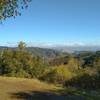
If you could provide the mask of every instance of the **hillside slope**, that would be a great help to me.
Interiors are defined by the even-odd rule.
[[[100,100],[100,92],[92,91],[93,92],[87,91],[79,90],[72,88],[63,89],[62,87],[58,87],[50,84],[44,83],[34,79],[30,79],[16,78],[4,77],[0,77],[0,100]]]
[[[4,77],[0,77],[0,100],[65,100],[64,96],[61,96],[51,91],[54,91],[58,89],[59,88],[53,85],[41,82],[38,80],[32,79],[34,80],[30,79],[16,78]]]

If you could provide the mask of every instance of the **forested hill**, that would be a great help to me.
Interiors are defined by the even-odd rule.
[[[16,48],[10,47],[1,47],[0,50],[1,50],[0,55],[0,75],[5,76],[21,77],[26,78],[36,78],[50,83],[61,84],[64,86],[69,87],[69,86],[78,87],[85,89],[88,88],[93,89],[93,88],[97,89],[100,88],[100,51],[90,52],[92,51],[85,52],[87,51],[75,53],[69,54],[56,51],[57,50],[38,48],[34,47],[26,47],[24,42],[20,42]],[[8,49],[5,49],[6,48]]]
[[[60,51],[55,50],[46,48],[32,47],[27,47],[26,50],[30,52],[35,56],[38,56],[48,58],[53,58],[61,55],[65,55],[65,53],[63,53]],[[15,47],[10,47],[4,46],[0,46],[0,51],[1,51],[7,48],[15,50],[19,48]],[[67,54],[67,53],[66,52],[66,54]]]
[[[26,49],[31,52],[35,55],[37,55],[43,57],[54,57],[60,55],[61,52],[56,51],[56,50],[44,48],[34,47],[27,47]]]

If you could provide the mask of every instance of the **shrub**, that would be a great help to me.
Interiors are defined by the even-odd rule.
[[[85,70],[80,70],[77,75],[70,80],[66,81],[66,86],[72,86],[80,88],[89,89],[93,89],[100,88],[100,76],[99,78],[98,73],[92,71],[92,69],[83,69]]]
[[[41,77],[46,73],[47,67],[46,65],[39,65],[35,66],[31,69],[30,74],[32,78],[40,78]]]
[[[72,74],[67,68],[63,66],[58,66],[60,67],[56,67],[50,70],[47,74],[42,77],[42,79],[47,81],[51,83],[53,83],[64,84],[66,80],[68,80],[72,78]]]

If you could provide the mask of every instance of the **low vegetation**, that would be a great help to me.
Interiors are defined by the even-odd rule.
[[[73,90],[74,87],[75,91],[74,94],[71,92],[74,96],[77,96],[76,95],[75,92],[78,95],[81,95],[81,97],[87,96],[91,94],[86,91],[90,91],[97,92],[100,87],[100,51],[92,52],[80,52],[76,54],[61,53],[49,58],[49,56],[47,57],[39,55],[35,55],[34,53],[28,51],[24,42],[20,42],[17,49],[6,48],[0,52],[0,74],[1,76],[12,77],[17,77],[30,79],[34,79],[34,78],[39,80],[44,81],[51,84],[60,85],[60,86],[66,88],[62,90],[64,93],[65,94],[67,93],[65,89],[69,87],[73,87],[69,89]],[[86,99],[87,100],[100,100],[98,99]],[[1,88],[3,83],[1,82],[0,88]],[[22,87],[27,87],[27,85],[23,85]],[[91,98],[92,98],[92,95],[88,97]],[[9,79],[8,77],[7,82],[11,80],[8,80]],[[12,85],[16,83],[11,83]],[[78,100],[82,100],[82,99],[76,99]],[[98,93],[98,98],[99,98],[99,94]],[[17,88],[19,86],[18,84]],[[61,98],[63,98],[62,95]],[[33,83],[28,83],[31,84]],[[34,88],[34,83],[33,86]],[[17,89],[16,87],[15,90]],[[83,91],[84,91],[86,92],[82,92]],[[5,94],[0,94],[3,95]],[[97,93],[96,96],[94,98],[97,96]],[[59,99],[62,100],[64,99]],[[59,91],[58,89],[57,91]],[[69,98],[68,100],[70,100]],[[71,100],[73,100],[72,98]],[[6,84],[6,81],[5,82]],[[20,83],[21,85],[21,82]],[[83,100],[86,100],[84,99]]]
[[[0,77],[0,98],[3,100],[100,100],[100,91],[98,90],[99,91],[95,90],[93,91],[82,89],[78,89],[70,87],[64,88],[60,86],[56,86],[51,84],[44,83],[38,80],[34,79],[17,78],[5,77]]]
[[[49,70],[49,72],[45,74],[45,75],[41,77],[42,80],[46,80],[48,82],[58,84],[64,84],[66,81],[71,79],[73,75],[65,66],[60,66],[58,67],[59,66],[55,67]]]

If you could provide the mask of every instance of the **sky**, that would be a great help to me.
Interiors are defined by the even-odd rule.
[[[15,44],[20,41],[25,41],[23,42],[34,44],[34,43],[41,44],[65,44],[69,45],[74,44],[100,44],[100,0],[32,0],[32,1],[27,9],[21,11],[22,15],[17,17],[15,18],[17,19],[12,18],[8,19],[1,24],[0,27],[0,45],[10,45]]]

